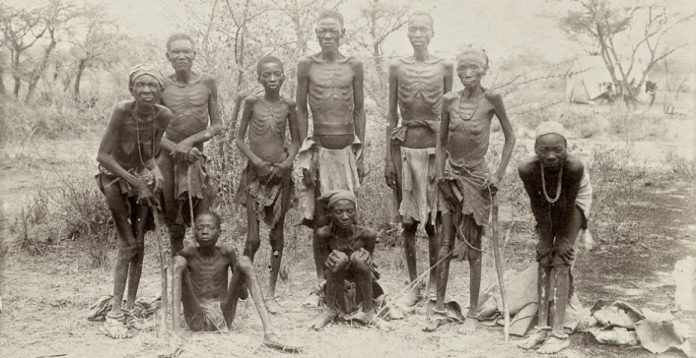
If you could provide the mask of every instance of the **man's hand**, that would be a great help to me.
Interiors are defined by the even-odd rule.
[[[351,259],[355,259],[359,261],[361,261],[368,265],[368,266],[371,265],[371,254],[364,248],[359,248],[361,249],[355,252],[351,255]]]
[[[557,253],[565,262],[570,263],[574,258],[574,246],[570,244],[562,244],[557,247]],[[568,241],[566,238],[562,237],[560,238],[559,238],[561,243],[567,243]]]
[[[499,178],[495,175],[491,175],[488,179],[487,184],[490,191],[491,196],[495,196],[497,193],[499,188],[498,186],[501,180],[500,178]]]
[[[385,162],[384,175],[385,181],[387,185],[388,186],[393,189],[397,188],[396,187],[396,172],[394,166],[391,162],[387,162],[386,164]]]
[[[138,193],[137,198],[137,203],[146,205],[151,207],[156,203],[156,199],[153,193],[148,184],[144,180],[139,178],[137,186]]]
[[[155,165],[153,169],[150,172],[154,181],[154,185],[155,185],[154,191],[156,192],[160,190],[165,180],[158,166]]]
[[[327,258],[325,262],[325,266],[334,272],[336,272],[344,268],[349,262],[348,256],[344,253],[340,251],[336,250],[332,250],[332,251]]]
[[[189,151],[187,158],[189,163],[191,164],[196,162],[204,157],[204,155],[198,148],[194,147]]]
[[[274,175],[279,177],[281,178],[287,176],[291,174],[292,164],[292,162],[284,161],[272,165],[275,167]]]
[[[267,182],[270,178],[274,170],[274,168],[272,164],[264,161],[260,161],[260,162],[254,164],[255,169],[262,183],[263,183]]]
[[[180,161],[187,161],[189,156],[189,152],[190,152],[194,144],[187,140],[183,140],[175,145],[174,149],[171,153],[175,160]]]

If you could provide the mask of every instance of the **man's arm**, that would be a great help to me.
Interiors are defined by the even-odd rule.
[[[183,256],[177,255],[173,258],[173,266],[172,289],[172,309],[173,329],[176,333],[180,331],[180,311],[182,295],[183,275],[184,270],[187,268],[187,260]]]
[[[570,226],[569,223],[575,209],[577,196],[579,191],[585,168],[582,162],[574,157],[568,156],[565,165],[567,172],[568,180],[567,188],[562,188],[562,190],[566,190],[566,199],[562,222],[563,226],[560,231],[567,238],[576,238],[577,232],[574,233],[568,232]]]
[[[288,156],[286,161],[290,166],[294,161],[294,159],[300,147],[301,139],[299,125],[297,117],[296,108],[296,104],[294,101],[288,100],[288,125],[290,133],[291,140],[290,144],[288,148]]]
[[[264,161],[251,151],[245,140],[246,133],[253,114],[253,108],[256,101],[256,96],[249,96],[244,99],[244,105],[241,120],[236,135],[235,143],[242,154],[247,157],[250,162],[257,168],[259,168],[266,164]]]
[[[536,221],[539,232],[542,236],[546,238],[551,236],[551,224],[549,221],[548,205],[544,200],[539,193],[541,183],[535,182],[541,179],[533,165],[538,164],[534,161],[528,161],[521,164],[518,168],[518,172],[526,192],[530,200],[530,206]]]
[[[443,95],[447,93],[451,92],[453,80],[453,64],[449,62],[445,62],[444,67],[445,74],[444,79],[444,86]]]
[[[438,178],[444,178],[444,173],[446,154],[446,148],[448,139],[449,131],[450,117],[448,109],[452,101],[456,94],[448,93],[443,96],[439,135],[437,136],[436,147],[436,169]]]
[[[352,66],[354,74],[353,85],[354,108],[353,110],[354,126],[356,134],[360,141],[365,145],[365,136],[366,122],[364,108],[364,78],[363,65],[361,61],[354,59]]]
[[[507,116],[503,100],[501,95],[497,93],[493,93],[488,96],[489,101],[494,105],[494,112],[500,123],[505,139],[500,163],[495,175],[498,182],[502,180],[512,155],[513,150],[515,145],[516,139],[510,120]]]
[[[209,75],[201,75],[205,76],[202,80],[209,90],[208,103],[208,112],[210,120],[210,126],[204,130],[189,137],[184,140],[188,142],[192,145],[205,142],[211,139],[215,136],[221,133],[223,127],[218,100],[218,90],[215,78]]]
[[[299,131],[300,141],[304,141],[307,137],[308,131],[308,107],[307,98],[309,87],[309,72],[311,65],[311,59],[305,57],[298,62],[297,75],[296,102],[297,119]]]
[[[388,186],[394,188],[396,184],[396,175],[394,165],[391,156],[391,149],[392,143],[391,134],[393,129],[397,127],[399,118],[398,113],[398,63],[392,63],[389,68],[389,87],[388,112],[387,119],[388,123],[385,132],[385,144],[385,170],[384,172],[385,180]]]

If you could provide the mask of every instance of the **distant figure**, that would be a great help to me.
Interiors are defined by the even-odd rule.
[[[649,80],[645,82],[645,91],[649,96],[650,97],[649,106],[652,106],[655,100],[657,88],[657,83]]]
[[[198,247],[190,246],[178,252],[173,260],[173,327],[177,332],[180,328],[180,307],[183,302],[184,316],[187,324],[192,331],[210,331],[227,332],[235,317],[238,300],[248,298],[247,286],[248,287],[262,322],[264,333],[263,344],[268,347],[288,352],[298,352],[298,348],[281,342],[274,330],[250,259],[244,255],[238,260],[234,249],[223,247],[216,245],[220,235],[220,218],[214,211],[196,216],[194,231]],[[228,276],[231,270],[232,276],[228,283]]]
[[[433,18],[426,12],[415,12],[409,18],[407,35],[413,48],[413,55],[397,61],[389,67],[389,124],[386,130],[385,178],[387,185],[392,188],[399,204],[399,215],[403,230],[402,234],[409,278],[411,282],[417,278],[416,257],[416,234],[419,224],[423,226],[428,236],[429,244],[429,266],[436,264],[439,247],[439,242],[435,227],[437,212],[437,200],[435,152],[443,94],[451,91],[453,67],[451,63],[428,54],[428,45],[434,35]],[[397,304],[406,307],[413,306],[420,297],[420,286],[416,285]],[[434,298],[437,279],[437,268],[431,270],[427,291],[428,295]],[[401,125],[399,126],[399,112],[401,116]]]
[[[130,71],[128,85],[134,99],[120,102],[115,105],[112,115],[98,150],[99,173],[96,178],[100,190],[105,196],[117,230],[119,241],[118,256],[115,265],[113,295],[111,310],[106,317],[104,331],[110,337],[120,339],[129,336],[125,316],[121,307],[126,283],[128,283],[127,310],[133,309],[141,275],[144,252],[144,236],[146,231],[154,229],[153,208],[158,205],[155,194],[162,187],[164,178],[157,165],[155,158],[163,135],[172,117],[171,111],[165,107],[158,104],[163,86],[163,79],[159,71],[151,65],[137,65]]]
[[[538,325],[528,338],[519,342],[519,346],[525,349],[531,349],[541,344],[537,352],[547,354],[554,354],[569,346],[570,340],[563,327],[568,302],[573,293],[573,283],[571,270],[575,257],[575,243],[581,229],[587,228],[592,197],[592,192],[589,176],[582,163],[578,158],[567,153],[567,141],[564,130],[560,124],[553,122],[545,122],[537,129],[535,147],[535,156],[519,165],[518,171],[530,200],[531,208],[535,218],[538,237],[536,258],[539,264],[538,281]],[[549,322],[549,307],[551,299],[555,305],[553,321]]]
[[[275,290],[283,253],[285,216],[291,204],[291,199],[294,189],[291,175],[293,162],[298,151],[300,139],[294,101],[280,96],[280,89],[284,80],[284,70],[281,61],[275,57],[268,56],[260,59],[257,65],[258,80],[264,86],[264,96],[250,95],[244,100],[244,109],[239,128],[236,135],[236,143],[241,152],[247,157],[248,163],[242,174],[234,201],[247,207],[247,238],[243,254],[253,260],[260,245],[259,230],[259,220],[263,219],[270,229],[269,239],[271,248],[269,297],[266,298],[270,313],[276,313],[280,307],[275,299]],[[291,141],[289,147],[285,147],[286,127],[289,127]],[[247,132],[249,144],[244,141]]]
[[[320,254],[317,233],[318,228],[327,225],[325,209],[319,201],[320,196],[335,190],[347,190],[354,193],[359,188],[363,175],[362,143],[364,143],[365,127],[363,84],[363,63],[354,57],[346,57],[338,50],[345,33],[343,15],[333,10],[325,10],[318,15],[315,31],[321,52],[303,58],[298,62],[296,100],[300,133],[303,143],[297,156],[296,169],[300,178],[298,194],[298,206],[302,222],[313,229],[313,250],[318,286],[322,286],[324,279],[323,259]],[[308,104],[312,114],[313,126],[313,136],[308,138]],[[316,305],[320,297],[312,295],[304,304]]]

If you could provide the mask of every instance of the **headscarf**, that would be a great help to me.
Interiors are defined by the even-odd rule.
[[[486,53],[483,49],[473,47],[470,45],[461,50],[457,56],[457,61],[459,61],[461,57],[462,57],[467,54],[474,54],[480,57],[484,69],[486,70],[488,69],[489,61],[488,57]]]
[[[346,190],[335,190],[337,191],[332,191],[323,195],[320,199],[325,202],[328,208],[330,208],[334,205],[341,200],[347,200],[351,202],[355,205],[356,203],[356,198],[354,194],[350,191]]]
[[[158,69],[152,65],[148,64],[138,64],[131,69],[129,73],[129,78],[128,87],[130,92],[132,93],[134,83],[137,78],[143,75],[149,75],[156,79],[161,89],[163,89],[164,85],[164,79],[162,75]]]
[[[548,134],[555,134],[559,135],[563,137],[567,140],[570,136],[570,132],[566,129],[559,122],[553,121],[547,121],[539,124],[535,131],[535,138],[537,139],[542,136]]]

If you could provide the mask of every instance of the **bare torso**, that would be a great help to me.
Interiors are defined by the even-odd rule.
[[[212,91],[206,82],[211,76],[193,73],[190,81],[186,85],[175,81],[175,74],[171,75],[165,79],[165,87],[162,94],[162,102],[166,106],[173,112],[174,117],[169,126],[166,133],[168,139],[176,143],[206,129],[209,123],[209,99]],[[196,146],[202,150],[202,143]]]
[[[445,78],[450,70],[444,60],[433,58],[425,62],[417,62],[411,58],[399,60],[397,65],[398,101],[401,117],[404,122],[419,120],[435,122],[439,120],[442,98],[445,92]],[[400,145],[411,148],[422,148],[435,147],[437,135],[432,129],[421,126],[407,128],[405,141]]]
[[[450,93],[445,99],[450,119],[449,128],[449,134],[446,149],[451,161],[467,165],[474,165],[479,163],[484,160],[489,146],[491,121],[494,114],[494,107],[487,97],[485,92],[475,99],[470,103],[466,103],[461,97],[462,91],[455,93]],[[468,118],[472,110],[471,118]]]
[[[156,149],[156,144],[157,132],[161,133],[166,129],[163,125],[162,116],[164,108],[156,104],[154,115],[145,115],[137,113],[134,101],[126,101],[119,104],[121,116],[120,126],[118,129],[116,145],[112,153],[115,160],[126,170],[141,168],[145,167],[145,163],[152,158]]]
[[[279,102],[273,103],[266,100],[261,96],[255,96],[246,101],[253,100],[252,114],[248,126],[248,134],[249,144],[251,151],[264,161],[271,163],[278,163],[284,161],[287,157],[285,142],[285,136],[289,113],[292,107],[286,98],[281,97]]]
[[[227,292],[229,269],[234,267],[234,252],[228,249],[219,247],[214,247],[214,253],[210,256],[201,255],[196,247],[189,247],[180,251],[179,255],[183,256],[187,260],[189,277],[190,277],[193,291],[198,298],[204,301],[222,301]]]
[[[351,58],[340,59],[330,62],[321,59],[317,56],[309,56],[312,63],[309,69],[309,77],[308,100],[312,115],[314,130],[314,137],[321,146],[331,149],[341,149],[353,143],[355,135],[354,113],[353,80],[355,75],[351,65]]]

